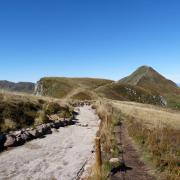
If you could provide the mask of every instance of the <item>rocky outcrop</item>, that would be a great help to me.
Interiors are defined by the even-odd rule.
[[[35,86],[35,89],[34,94],[38,96],[42,96],[43,94],[43,86],[41,82],[39,81],[38,81]]]

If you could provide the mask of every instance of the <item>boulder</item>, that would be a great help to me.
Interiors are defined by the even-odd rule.
[[[118,158],[111,158],[109,161],[109,163],[113,165],[119,163],[120,163],[120,159]]]
[[[16,138],[16,136],[11,134],[7,134],[9,135],[6,135],[6,140],[4,144],[4,147],[13,147],[17,145]]]

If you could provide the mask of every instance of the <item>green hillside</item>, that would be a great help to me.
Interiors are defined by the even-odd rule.
[[[149,91],[145,89],[140,87],[127,84],[117,83],[113,83],[97,88],[96,90],[97,94],[103,97],[114,100],[128,101],[132,101],[149,104],[161,105],[165,105],[163,100],[159,95],[158,93],[151,91]]]
[[[119,83],[123,83],[131,85],[135,85],[143,88],[147,90],[150,90],[155,91],[166,99],[168,106],[178,109],[180,108],[180,89],[177,85],[177,84],[172,81],[167,79],[152,68],[147,66],[143,66],[139,68],[134,72],[130,75],[120,80]]]
[[[101,86],[103,86],[112,82],[114,81],[104,79],[86,78],[74,78],[56,77],[44,77],[46,78],[42,78],[38,83],[36,90],[36,94],[38,95],[49,96],[59,98],[64,98],[73,96],[76,97],[75,95],[80,93],[86,91],[91,90],[91,91]]]

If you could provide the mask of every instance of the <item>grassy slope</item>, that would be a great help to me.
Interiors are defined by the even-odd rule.
[[[74,96],[74,98],[79,98],[78,94],[79,95],[84,97],[83,98],[86,96],[88,97],[92,95],[88,93],[88,89],[90,91],[91,91],[98,87],[112,82],[111,80],[100,79],[86,78],[73,78],[50,77],[45,78],[42,78],[39,82],[40,86],[41,84],[43,88],[43,92],[42,95],[55,97],[58,98],[65,98],[70,96]],[[87,94],[87,95],[84,94],[85,92],[89,94]],[[77,90],[78,88],[78,92]],[[82,92],[84,93],[81,93]]]
[[[48,121],[47,116],[47,115],[56,114],[63,115],[63,113],[66,113],[70,115],[69,108],[65,105],[64,105],[57,100],[52,99],[48,98],[37,98],[36,96],[11,93],[0,93],[0,132],[4,132],[6,131],[19,129],[43,123]]]
[[[124,78],[119,81],[121,83],[126,83],[132,85],[136,85],[142,87],[146,89],[155,91],[165,97],[168,103],[168,106],[171,107],[180,109],[180,88],[173,82],[167,79],[150,67],[143,66],[139,68],[133,73],[131,75]]]
[[[160,179],[171,180],[175,180],[180,178],[179,169],[180,151],[179,147],[180,141],[180,112],[168,109],[158,108],[156,106],[141,104],[130,102],[122,102],[114,101],[113,103],[114,107],[118,108],[125,117],[125,119],[128,125],[128,129],[129,133],[138,145],[139,148],[143,155],[143,159],[152,165],[155,169]]]
[[[126,84],[116,83],[112,83],[98,88],[96,90],[97,94],[98,94],[103,97],[105,97],[109,99],[115,100],[132,101],[143,103],[160,105],[160,103],[158,95],[156,92],[149,91],[143,88]],[[156,96],[155,98],[152,96]]]
[[[167,109],[151,105],[142,104],[133,102],[127,102],[117,101],[113,101],[113,104],[121,110],[124,114],[132,116],[145,124],[149,127],[152,127],[156,125],[167,126],[169,126],[175,129],[179,129],[180,131],[180,112],[178,111]]]

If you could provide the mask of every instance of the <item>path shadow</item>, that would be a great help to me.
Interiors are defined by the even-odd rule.
[[[132,168],[127,166],[123,163],[124,164],[122,164],[117,167],[112,169],[111,171],[111,175],[113,175],[119,172],[126,172],[130,170],[132,170]]]

